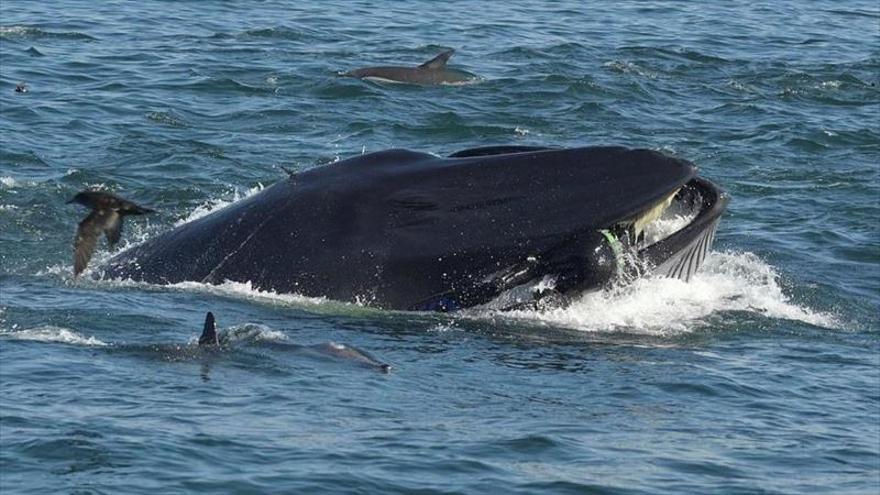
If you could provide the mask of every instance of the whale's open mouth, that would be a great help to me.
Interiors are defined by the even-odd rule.
[[[651,268],[652,273],[663,275],[688,281],[700,267],[712,245],[719,220],[729,200],[727,194],[710,181],[696,176],[669,198],[668,203],[659,205],[654,211],[649,212],[651,218],[640,224],[635,221],[630,228],[635,240],[634,247],[643,263]]]
[[[487,303],[476,305],[480,309],[506,310],[554,307],[567,304],[570,295],[602,289],[612,282],[620,282],[646,275],[664,276],[689,281],[703,264],[712,246],[717,226],[729,200],[725,192],[706,179],[695,177],[640,213],[602,229],[592,236],[585,271],[595,274],[566,295],[559,291],[563,274],[554,269],[540,277],[508,287]],[[527,266],[519,266],[495,277],[515,278],[529,271]]]
[[[713,183],[703,178],[695,176],[687,182],[663,194],[660,199],[634,215],[618,221],[601,229],[600,243],[610,244],[620,265],[629,264],[629,268],[642,274],[646,272],[677,278],[688,281],[700,267],[712,245],[719,220],[729,201],[728,195]],[[546,151],[550,148],[522,146],[493,146],[460,151],[451,157],[469,157]]]

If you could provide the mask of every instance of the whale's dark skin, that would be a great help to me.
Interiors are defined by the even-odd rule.
[[[474,74],[461,70],[447,67],[447,63],[455,51],[449,50],[438,55],[432,59],[416,67],[394,66],[385,66],[361,68],[339,74],[340,76],[388,82],[404,83],[422,85],[457,84],[463,84],[476,81],[479,77]]]
[[[258,289],[361,302],[380,308],[411,310],[451,310],[483,303],[512,287],[550,275],[557,277],[556,290],[567,293],[597,286],[613,276],[614,262],[599,231],[648,209],[695,176],[694,165],[650,150],[631,150],[619,147],[593,147],[558,150],[508,147],[467,150],[446,158],[402,149],[364,155],[293,175],[244,200],[165,233],[110,260],[98,275],[164,284],[191,281],[218,284],[227,280],[252,283]]]

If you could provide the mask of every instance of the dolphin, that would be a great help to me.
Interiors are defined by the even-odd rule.
[[[351,362],[374,369],[383,373],[390,373],[392,366],[379,361],[368,353],[355,347],[334,342],[323,343],[303,346],[298,344],[290,346],[296,351],[339,359]],[[213,313],[209,311],[206,315],[202,333],[198,341],[198,348],[203,349],[222,349],[221,337],[216,330],[216,321]]]
[[[326,343],[316,344],[305,347],[306,350],[322,355],[349,361],[385,373],[390,373],[392,368],[391,365],[379,361],[368,353],[355,347],[334,342],[328,342]]]
[[[202,333],[198,341],[198,346],[213,347],[219,347],[220,343],[216,328],[215,318],[212,312],[208,311],[206,315]]]
[[[441,53],[430,60],[416,67],[388,66],[368,67],[340,73],[340,76],[371,80],[379,82],[405,83],[421,85],[462,84],[473,82],[479,79],[477,75],[462,70],[447,68],[447,62],[455,52],[451,49]]]
[[[77,230],[74,244],[75,248],[74,261],[74,277],[78,276],[86,267],[94,252],[100,235],[105,233],[110,249],[114,249],[121,237],[123,218],[129,215],[141,215],[154,212],[154,210],[146,208],[112,194],[100,191],[82,191],[74,196],[68,203],[76,203],[89,207],[91,211],[88,216],[79,223]]]

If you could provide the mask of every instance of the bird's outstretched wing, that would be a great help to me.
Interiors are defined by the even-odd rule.
[[[112,210],[111,209],[104,227],[104,232],[107,238],[109,247],[112,251],[121,238],[123,222],[123,216]]]
[[[121,225],[121,220],[119,214],[113,210],[107,209],[101,209],[99,210],[93,210],[84,220],[79,223],[74,244],[74,276],[76,277],[84,271],[95,250],[99,236],[106,230],[108,239],[112,239],[109,227],[115,227],[115,233],[117,241],[120,233]]]

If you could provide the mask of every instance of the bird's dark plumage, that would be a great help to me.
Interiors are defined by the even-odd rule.
[[[75,277],[84,271],[96,248],[98,239],[102,233],[106,235],[109,247],[114,248],[121,238],[123,217],[127,215],[139,215],[153,212],[153,210],[146,208],[112,194],[100,191],[82,191],[67,203],[77,203],[88,207],[92,210],[86,218],[79,223],[76,234],[74,245],[74,273]]]

